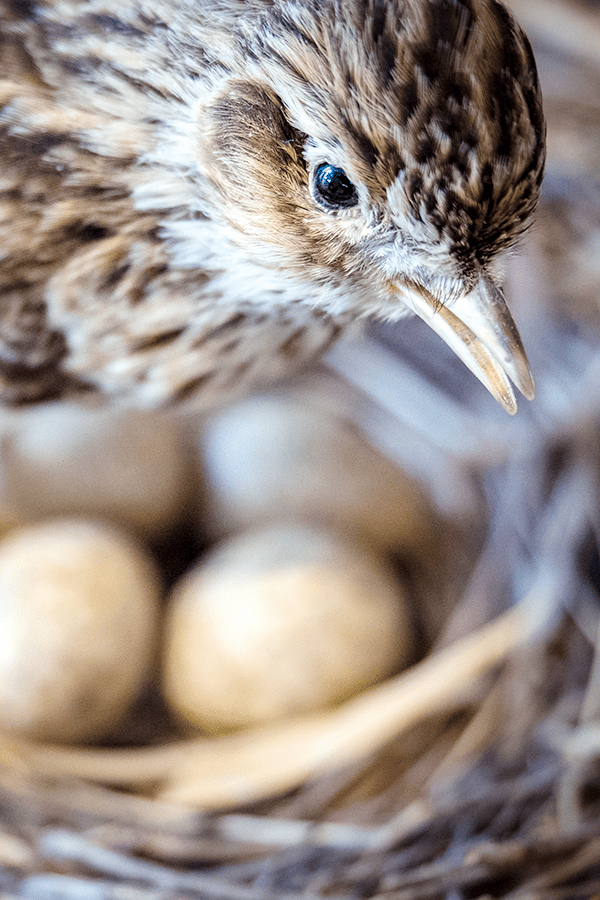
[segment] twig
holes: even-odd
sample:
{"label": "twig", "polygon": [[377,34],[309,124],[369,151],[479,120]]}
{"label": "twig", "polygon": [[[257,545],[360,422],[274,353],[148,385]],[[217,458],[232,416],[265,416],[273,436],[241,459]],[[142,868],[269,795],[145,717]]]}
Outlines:
{"label": "twig", "polygon": [[[46,830],[40,839],[38,849],[41,856],[54,864],[68,863],[80,865],[91,871],[130,882],[148,884],[154,888],[187,894],[192,892],[214,900],[265,900],[264,891],[231,882],[226,882],[210,874],[190,874],[149,861],[139,859],[101,847],[81,836],[65,830]],[[300,900],[296,894],[280,893],[273,896],[273,900]],[[302,900],[319,900],[303,892]]]}
{"label": "twig", "polygon": [[[188,900],[190,894],[161,890],[151,890],[127,884],[55,874],[33,875],[23,881],[20,890],[20,897],[26,900]],[[5,900],[4,895],[0,895],[1,900]]]}

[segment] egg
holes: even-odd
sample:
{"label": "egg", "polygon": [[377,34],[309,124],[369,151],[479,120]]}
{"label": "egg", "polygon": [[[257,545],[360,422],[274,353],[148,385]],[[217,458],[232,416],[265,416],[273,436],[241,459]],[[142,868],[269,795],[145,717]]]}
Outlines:
{"label": "egg", "polygon": [[164,653],[164,690],[167,701],[179,716],[211,733],[226,732],[331,706],[361,691],[405,664],[410,655],[412,640],[407,592],[381,560],[358,545],[340,539],[333,533],[299,524],[286,524],[247,532],[222,543],[210,553],[174,588],[167,617]]}
{"label": "egg", "polygon": [[78,515],[103,519],[135,531],[140,537],[154,539],[161,536],[180,520],[191,486],[191,474],[177,428],[166,416],[65,402],[45,404],[21,411],[18,418],[13,418],[2,445],[2,499],[27,522],[55,516]]}
{"label": "egg", "polygon": [[109,527],[84,520],[54,520],[12,531],[0,544],[0,730],[23,738],[56,742],[77,742],[105,735],[122,718],[143,685],[155,654],[160,582],[151,560],[128,538]]}
{"label": "egg", "polygon": [[420,485],[373,446],[349,417],[305,399],[296,392],[282,392],[259,395],[221,411],[204,423],[199,444],[205,481],[204,524],[210,536],[217,539],[245,528],[275,522],[284,516],[310,524],[333,528],[376,548],[400,550],[404,555],[421,553],[434,542],[435,518],[429,497]]}

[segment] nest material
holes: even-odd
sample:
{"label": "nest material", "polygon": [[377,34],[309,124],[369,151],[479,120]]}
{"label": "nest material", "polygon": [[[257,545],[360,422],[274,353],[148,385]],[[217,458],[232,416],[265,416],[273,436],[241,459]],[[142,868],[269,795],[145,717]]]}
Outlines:
{"label": "nest material", "polygon": [[[446,620],[422,663],[333,712],[228,739],[187,741],[127,751],[72,751],[2,744],[0,798],[0,896],[74,900],[192,900],[197,897],[239,900],[379,897],[391,900],[466,900],[470,898],[589,900],[600,895],[600,685],[599,605],[600,353],[600,12],[596,3],[570,5],[551,0],[530,4],[512,3],[536,43],[549,120],[550,158],[542,211],[527,252],[513,262],[511,292],[537,377],[539,399],[508,424],[468,377],[463,381],[436,343],[417,355],[432,362],[417,371],[410,356],[416,340],[430,341],[409,327],[380,333],[355,349],[336,352],[329,364],[357,383],[356,419],[388,453],[427,477],[437,503],[455,508],[479,491],[486,497],[489,522],[486,540],[457,604],[441,604]],[[424,585],[424,615],[435,619],[439,594]]]}

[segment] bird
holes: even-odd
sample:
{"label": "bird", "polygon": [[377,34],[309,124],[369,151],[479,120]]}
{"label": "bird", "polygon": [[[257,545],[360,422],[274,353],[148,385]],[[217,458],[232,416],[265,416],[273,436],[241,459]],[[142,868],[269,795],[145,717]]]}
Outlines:
{"label": "bird", "polygon": [[278,378],[327,350],[336,339],[371,319],[395,321],[416,313],[454,350],[510,414],[517,410],[513,385],[530,400],[535,389],[525,350],[502,291],[504,261],[530,226],[543,179],[546,131],[539,80],[529,40],[506,7],[495,0],[25,0],[0,0],[0,400],[17,405],[91,390],[118,403],[158,407],[200,396],[215,404],[243,388]]}

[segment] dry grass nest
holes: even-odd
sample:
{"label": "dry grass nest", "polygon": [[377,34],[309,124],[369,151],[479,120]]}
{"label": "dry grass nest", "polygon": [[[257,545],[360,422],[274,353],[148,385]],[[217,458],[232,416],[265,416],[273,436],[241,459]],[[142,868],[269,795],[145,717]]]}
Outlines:
{"label": "dry grass nest", "polygon": [[[132,721],[129,747],[71,749],[3,743],[0,747],[0,897],[78,900],[287,900],[373,898],[392,900],[466,900],[473,897],[518,900],[589,900],[600,895],[600,11],[598,3],[519,2],[512,4],[534,41],[545,92],[551,149],[541,213],[525,250],[512,261],[509,289],[536,377],[539,397],[510,421],[417,325],[382,331],[330,358],[337,379],[323,378],[323,391],[337,384],[353,394],[358,425],[394,459],[418,458],[434,500],[452,505],[473,500],[486,519],[471,532],[440,534],[445,571],[419,584],[422,645],[419,659],[409,669],[329,712],[219,738],[174,739],[160,730],[150,701]],[[143,744],[150,715],[155,740]]]}

